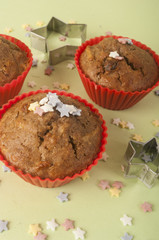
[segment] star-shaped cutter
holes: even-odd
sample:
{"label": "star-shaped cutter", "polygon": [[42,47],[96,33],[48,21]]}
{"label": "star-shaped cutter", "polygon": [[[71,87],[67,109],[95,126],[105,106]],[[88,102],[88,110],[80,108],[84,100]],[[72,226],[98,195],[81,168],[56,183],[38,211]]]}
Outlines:
{"label": "star-shaped cutter", "polygon": [[128,145],[127,149],[125,153],[126,164],[125,169],[125,176],[128,177],[136,177],[140,179],[147,187],[151,188],[158,177],[159,175],[159,147],[156,138],[153,138],[148,141],[144,143],[132,140],[128,143]]}
{"label": "star-shaped cutter", "polygon": [[36,49],[40,51],[48,53],[49,62],[52,66],[63,61],[68,60],[74,58],[75,53],[78,46],[74,45],[65,45],[65,46],[53,49],[49,49],[48,46],[47,40],[50,34],[54,32],[59,33],[64,36],[67,36],[67,38],[75,38],[80,40],[81,44],[86,40],[86,33],[87,25],[85,24],[77,24],[65,23],[62,21],[54,17],[52,17],[48,24],[45,26],[32,30],[30,35],[31,39],[31,46]]}

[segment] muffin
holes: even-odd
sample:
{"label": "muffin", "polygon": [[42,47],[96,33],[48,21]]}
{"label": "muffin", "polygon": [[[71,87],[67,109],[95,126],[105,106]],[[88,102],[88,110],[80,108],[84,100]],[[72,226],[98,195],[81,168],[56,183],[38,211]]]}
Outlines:
{"label": "muffin", "polygon": [[155,61],[149,52],[142,49],[134,45],[131,40],[127,41],[123,38],[115,39],[111,37],[105,38],[97,44],[91,46],[87,46],[81,55],[79,61],[80,67],[84,74],[97,84],[111,89],[115,89],[118,91],[141,91],[150,87],[154,85],[158,78],[158,67]]}
{"label": "muffin", "polygon": [[32,63],[32,55],[30,49],[23,43],[19,40],[10,36],[0,34],[0,106],[1,106],[16,95],[18,94],[22,87],[25,78],[31,67]]}
{"label": "muffin", "polygon": [[6,83],[10,83],[12,80],[17,78],[17,76],[21,75],[22,72],[27,68],[28,64],[28,60],[26,52],[22,50],[15,44],[11,42],[4,38],[5,37],[0,36],[0,86],[4,86]]}
{"label": "muffin", "polygon": [[97,158],[103,144],[103,138],[107,137],[104,131],[104,123],[101,116],[88,105],[80,99],[73,96],[60,93],[57,91],[47,93],[47,92],[38,91],[37,93],[29,96],[27,94],[23,95],[22,99],[14,104],[4,113],[0,122],[0,149],[3,156],[11,166],[22,171],[24,175],[29,173],[33,178],[38,177],[43,180],[47,178],[51,180],[59,179],[63,179],[67,177],[72,177],[90,166],[96,158]]}
{"label": "muffin", "polygon": [[75,57],[75,62],[79,73],[85,88],[92,100],[102,107],[114,110],[120,110],[128,108],[132,106],[142,99],[145,95],[158,85],[159,73],[159,58],[157,54],[145,45],[132,39],[115,36],[101,36],[87,41],[78,48]]}

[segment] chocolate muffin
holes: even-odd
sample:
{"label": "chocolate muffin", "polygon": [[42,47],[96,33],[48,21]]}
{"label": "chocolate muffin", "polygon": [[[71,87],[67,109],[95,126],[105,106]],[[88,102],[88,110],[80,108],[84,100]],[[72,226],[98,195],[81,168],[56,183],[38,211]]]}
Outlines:
{"label": "chocolate muffin", "polygon": [[1,36],[0,37],[0,86],[4,86],[6,83],[10,83],[13,79],[15,79],[20,75],[21,75],[23,71],[27,68],[28,64],[28,60],[26,52],[22,50],[15,44]]}
{"label": "chocolate muffin", "polygon": [[148,89],[156,83],[158,79],[159,74],[159,70],[157,65],[155,61],[151,55],[148,50],[144,50],[134,45],[130,39],[124,38],[120,38],[116,39],[112,37],[107,37],[109,38],[105,38],[97,44],[91,46],[87,46],[81,55],[79,61],[80,67],[83,72],[85,76],[89,78],[97,84],[110,89],[120,90],[133,92],[134,91],[140,91]]}
{"label": "chocolate muffin", "polygon": [[43,179],[48,178],[53,180],[57,178],[63,179],[67,176],[72,176],[76,173],[80,173],[84,169],[93,162],[100,150],[103,129],[102,128],[102,119],[83,103],[70,97],[62,95],[56,95],[56,93],[38,93],[25,98],[14,104],[5,112],[0,121],[0,151],[10,164],[16,168],[21,170],[25,173],[29,173],[33,176],[38,176]]}

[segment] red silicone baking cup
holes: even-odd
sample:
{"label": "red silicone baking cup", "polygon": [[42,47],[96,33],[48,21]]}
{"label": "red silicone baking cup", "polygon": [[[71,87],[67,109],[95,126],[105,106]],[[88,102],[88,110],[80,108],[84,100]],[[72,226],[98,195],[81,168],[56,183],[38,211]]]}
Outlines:
{"label": "red silicone baking cup", "polygon": [[[97,104],[105,108],[113,110],[121,110],[126,109],[131,107],[138,102],[145,96],[153,89],[159,85],[159,78],[157,81],[152,87],[142,91],[127,92],[123,91],[118,91],[114,89],[113,90],[96,84],[96,83],[92,81],[87,77],[85,75],[81,70],[79,62],[80,56],[85,49],[88,45],[93,45],[97,44],[102,40],[105,38],[112,37],[116,39],[120,38],[124,38],[121,36],[102,36],[91,39],[85,42],[80,46],[78,48],[75,55],[75,63],[81,79],[87,93],[92,100]],[[131,39],[134,45],[135,45],[141,48],[150,52],[158,66],[159,66],[159,57],[155,52],[145,45],[135,40]]]}
{"label": "red silicone baking cup", "polygon": [[0,106],[1,106],[7,102],[10,99],[14,98],[20,91],[24,82],[25,78],[29,71],[32,65],[32,54],[30,50],[24,43],[17,39],[7,35],[0,34],[0,36],[1,36],[15,44],[24,51],[26,52],[28,59],[28,65],[24,72],[15,79],[14,79],[9,83],[5,84],[4,86],[0,86]]}
{"label": "red silicone baking cup", "polygon": [[90,165],[79,173],[75,174],[71,177],[67,176],[63,179],[58,178],[54,180],[48,179],[50,178],[42,179],[37,176],[34,177],[27,173],[23,173],[21,170],[17,169],[13,166],[4,158],[2,154],[0,154],[0,160],[9,168],[24,180],[34,185],[41,187],[49,188],[58,187],[67,183],[78,177],[81,177],[85,172],[90,171],[93,166],[95,166],[102,157],[103,152],[105,152],[105,146],[107,142],[106,140],[107,136],[107,128],[104,121],[102,116],[96,108],[91,104],[86,101],[86,100],[74,95],[71,93],[67,93],[63,91],[51,90],[53,91],[49,90],[41,91],[43,90],[37,90],[39,91],[26,93],[16,97],[8,102],[7,104],[3,105],[3,107],[0,111],[0,118],[1,120],[2,116],[12,105],[26,97],[37,94],[38,93],[48,92],[57,93],[57,95],[62,95],[70,97],[74,99],[77,99],[78,101],[83,103],[90,108],[92,112],[99,116],[102,121],[102,129],[103,129],[100,149],[95,160],[94,158],[91,165]]}

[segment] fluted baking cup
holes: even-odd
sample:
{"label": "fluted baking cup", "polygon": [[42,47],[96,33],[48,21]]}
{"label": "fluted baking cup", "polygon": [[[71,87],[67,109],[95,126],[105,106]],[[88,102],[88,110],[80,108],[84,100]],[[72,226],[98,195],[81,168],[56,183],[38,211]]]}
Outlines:
{"label": "fluted baking cup", "polygon": [[23,85],[25,78],[27,75],[32,65],[32,54],[30,50],[24,43],[17,39],[13,37],[6,35],[0,34],[0,36],[1,36],[15,44],[21,49],[26,52],[28,59],[28,63],[27,67],[24,72],[15,79],[14,79],[9,83],[5,84],[4,86],[0,86],[0,106],[1,106],[7,102],[10,99],[14,98],[20,91]]}
{"label": "fluted baking cup", "polygon": [[102,157],[102,155],[105,150],[105,146],[107,142],[106,140],[107,136],[107,128],[104,121],[102,116],[99,112],[93,105],[88,103],[86,100],[72,94],[73,93],[67,93],[62,91],[52,90],[54,91],[48,90],[43,91],[41,90],[37,90],[39,91],[26,93],[16,97],[8,102],[7,104],[3,105],[3,107],[0,111],[0,119],[1,119],[3,115],[7,110],[8,109],[17,102],[21,100],[26,97],[37,94],[38,93],[45,93],[50,92],[55,93],[58,95],[62,95],[70,97],[79,101],[85,104],[85,106],[89,107],[92,112],[99,116],[102,121],[102,130],[103,128],[102,136],[101,145],[98,153],[96,158],[92,160],[92,164],[91,164],[85,169],[84,169],[79,173],[74,174],[72,177],[67,176],[63,179],[58,178],[54,180],[48,179],[50,178],[42,179],[37,176],[33,177],[28,173],[24,173],[19,169],[18,169],[13,166],[4,158],[2,154],[0,154],[0,159],[4,164],[25,181],[37,186],[42,187],[49,188],[58,187],[67,183],[78,177],[81,177],[85,172],[90,171],[93,166],[95,166]]}
{"label": "fluted baking cup", "polygon": [[[124,38],[121,36],[102,36],[100,37],[96,37],[87,41],[80,46],[77,50],[75,56],[75,63],[81,79],[87,93],[92,100],[97,104],[105,108],[113,110],[121,110],[129,108],[136,104],[138,102],[145,96],[153,89],[159,85],[159,78],[157,81],[152,87],[145,90],[140,91],[128,92],[122,91],[118,91],[114,89],[111,89],[98,85],[89,78],[85,76],[85,75],[80,67],[79,60],[82,53],[89,44],[91,46],[97,44],[105,38],[112,37],[117,39],[120,38]],[[149,51],[152,56],[159,67],[159,57],[155,52],[145,45],[135,40],[131,39],[134,45],[138,46],[138,47]]]}

